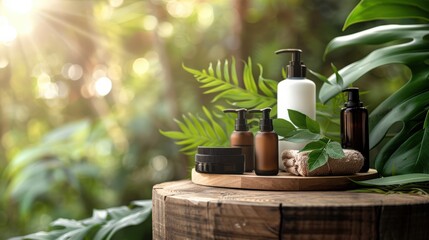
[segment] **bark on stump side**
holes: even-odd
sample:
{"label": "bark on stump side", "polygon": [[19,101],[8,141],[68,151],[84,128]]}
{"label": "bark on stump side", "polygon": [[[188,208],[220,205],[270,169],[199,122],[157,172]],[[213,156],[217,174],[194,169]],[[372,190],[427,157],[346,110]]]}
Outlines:
{"label": "bark on stump side", "polygon": [[388,195],[367,193],[357,193],[342,191],[293,192],[242,190],[201,186],[194,184],[188,180],[158,184],[153,187],[153,239],[366,239],[429,239],[429,197],[403,194],[392,194]]}

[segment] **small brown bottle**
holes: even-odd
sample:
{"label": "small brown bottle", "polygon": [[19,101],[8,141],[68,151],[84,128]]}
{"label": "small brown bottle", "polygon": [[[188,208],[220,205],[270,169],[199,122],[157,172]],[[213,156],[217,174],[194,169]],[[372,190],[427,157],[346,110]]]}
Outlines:
{"label": "small brown bottle", "polygon": [[260,131],[256,134],[255,139],[255,173],[258,175],[277,175],[279,170],[278,161],[278,136],[273,130],[273,126],[272,119],[270,119],[270,114],[271,108],[265,108],[260,110],[251,110],[248,112],[262,112],[262,119],[260,119]]}
{"label": "small brown bottle", "polygon": [[343,105],[345,106],[341,111],[340,123],[341,127],[341,137],[342,147],[346,149],[353,149],[358,151],[362,154],[364,158],[364,162],[363,166],[359,172],[367,172],[369,169],[369,145],[368,122],[368,113],[367,108],[363,107],[363,103],[359,99],[359,88],[348,88],[342,91],[344,92],[348,92],[348,101]]}
{"label": "small brown bottle", "polygon": [[231,134],[230,141],[232,147],[240,147],[245,158],[244,165],[245,172],[252,172],[254,168],[254,138],[253,133],[249,131],[249,129],[246,118],[247,109],[241,108],[243,109],[225,109],[224,112],[227,113],[234,112],[232,113],[237,113],[237,117],[235,121],[235,131]]}

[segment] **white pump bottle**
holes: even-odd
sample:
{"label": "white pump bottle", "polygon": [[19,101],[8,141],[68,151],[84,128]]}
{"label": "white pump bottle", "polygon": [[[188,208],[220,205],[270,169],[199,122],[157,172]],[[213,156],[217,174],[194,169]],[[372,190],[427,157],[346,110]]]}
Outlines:
{"label": "white pump bottle", "polygon": [[[283,49],[276,51],[276,54],[287,53],[292,53],[292,57],[291,60],[287,66],[287,78],[280,82],[277,87],[277,108],[278,110],[277,117],[290,121],[288,109],[292,109],[300,112],[315,120],[316,118],[316,87],[313,81],[305,78],[306,74],[306,67],[301,60],[301,56],[302,50],[298,49]],[[284,141],[279,141],[279,168],[285,170],[281,158],[281,154],[284,150],[289,149],[299,150],[307,144],[305,143],[295,143]]]}

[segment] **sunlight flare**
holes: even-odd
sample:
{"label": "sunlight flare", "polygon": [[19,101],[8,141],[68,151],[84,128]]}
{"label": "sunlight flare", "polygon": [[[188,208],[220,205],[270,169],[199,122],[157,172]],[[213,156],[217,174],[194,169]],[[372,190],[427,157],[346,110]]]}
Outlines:
{"label": "sunlight flare", "polygon": [[140,76],[144,75],[149,69],[150,65],[149,61],[147,59],[143,58],[139,58],[135,60],[133,64],[133,71]]}
{"label": "sunlight flare", "polygon": [[112,80],[107,77],[100,77],[95,81],[94,86],[95,93],[100,97],[105,96],[111,92],[112,88]]}
{"label": "sunlight flare", "polygon": [[31,13],[33,9],[34,5],[34,1],[32,0],[3,0],[2,4],[4,8],[8,13],[13,14],[25,15]]}
{"label": "sunlight flare", "polygon": [[11,42],[15,40],[17,36],[17,31],[14,26],[12,26],[6,17],[2,16],[0,16],[0,42],[4,44],[10,43]]}

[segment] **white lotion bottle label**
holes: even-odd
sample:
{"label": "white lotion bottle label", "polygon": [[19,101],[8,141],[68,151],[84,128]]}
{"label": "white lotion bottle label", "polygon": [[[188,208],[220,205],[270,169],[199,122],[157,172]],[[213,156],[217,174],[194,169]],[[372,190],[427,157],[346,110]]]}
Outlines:
{"label": "white lotion bottle label", "polygon": [[[290,121],[288,113],[288,109],[292,109],[303,113],[311,118],[315,120],[316,116],[316,98],[315,100],[316,91],[315,84],[311,80],[305,79],[287,79],[279,83],[278,88],[278,118],[281,118]],[[282,152],[286,150],[299,150],[303,148],[308,142],[300,143],[295,143],[287,141],[279,141],[279,167],[281,170],[285,170],[282,159]]]}

